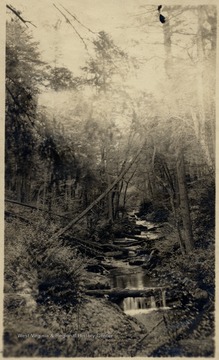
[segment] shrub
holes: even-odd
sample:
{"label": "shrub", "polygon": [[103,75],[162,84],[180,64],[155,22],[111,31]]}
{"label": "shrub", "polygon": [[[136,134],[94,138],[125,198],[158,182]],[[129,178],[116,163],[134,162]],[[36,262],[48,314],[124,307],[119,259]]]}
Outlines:
{"label": "shrub", "polygon": [[112,223],[110,221],[106,220],[102,220],[101,222],[100,220],[96,227],[95,232],[96,238],[102,240],[110,239],[112,236]]}
{"label": "shrub", "polygon": [[26,293],[31,292],[36,295],[39,293],[40,302],[46,299],[63,302],[69,301],[73,302],[76,301],[81,289],[81,285],[83,281],[83,264],[82,257],[74,250],[69,246],[63,246],[61,240],[52,241],[51,239],[55,229],[54,225],[49,225],[44,219],[40,218],[36,227],[21,224],[17,221],[6,223],[5,234],[5,281],[13,292],[22,292]]}
{"label": "shrub", "polygon": [[[66,343],[63,344],[50,338],[51,333],[57,332],[57,327],[54,327],[53,320],[56,313],[60,315],[60,311],[67,316],[68,311],[76,312],[81,303],[83,286],[85,274],[84,267],[84,260],[76,251],[69,246],[64,246],[60,240],[53,241],[52,236],[56,228],[51,224],[49,225],[44,219],[39,218],[36,226],[22,224],[16,220],[6,224],[5,231],[5,285],[4,308],[4,356],[60,356],[63,354],[69,355],[68,350],[73,354],[74,343],[71,344],[70,351],[66,347]],[[18,333],[23,334],[41,334],[43,338],[37,339],[30,336],[26,338],[18,338]],[[64,331],[59,325],[60,334]]]}
{"label": "shrub", "polygon": [[214,228],[215,224],[215,184],[214,182],[210,182],[206,184],[204,185],[206,185],[204,189],[200,192],[200,196],[198,201],[199,211],[200,211],[199,216],[196,220],[196,226],[201,226],[203,230],[207,231]]}
{"label": "shrub", "polygon": [[144,200],[146,201],[142,201],[139,208],[139,216],[147,215],[149,213],[153,211],[153,203],[149,200]]}

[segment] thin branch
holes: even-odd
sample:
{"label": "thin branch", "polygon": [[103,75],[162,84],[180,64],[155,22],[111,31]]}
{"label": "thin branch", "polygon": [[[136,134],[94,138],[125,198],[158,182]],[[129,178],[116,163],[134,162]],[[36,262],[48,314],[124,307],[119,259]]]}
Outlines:
{"label": "thin branch", "polygon": [[150,10],[135,14],[131,15],[130,16],[130,17],[134,17],[138,16],[145,15],[156,12],[157,10],[157,8],[152,9],[154,10]]}
{"label": "thin branch", "polygon": [[67,9],[62,5],[60,3],[60,5],[69,15],[73,17],[75,21],[76,21],[83,27],[93,34],[95,34],[97,33],[91,30],[91,29],[87,27],[78,20],[76,16],[71,13],[69,13],[71,12],[67,10],[69,9]]}
{"label": "thin branch", "polygon": [[[181,15],[186,11],[188,10],[186,9],[185,11],[184,7],[182,10],[181,8],[178,12],[176,11],[175,15],[174,13],[169,15],[169,20],[170,20],[177,17]],[[165,11],[171,11],[171,7],[170,7],[167,9],[167,7],[165,7]]]}
{"label": "thin branch", "polygon": [[26,27],[28,27],[27,23],[29,23],[36,28],[38,27],[35,25],[30,21],[26,20],[22,17],[21,16],[19,11],[18,11],[10,5],[7,5],[6,3],[6,7],[11,11],[24,23]]}
{"label": "thin branch", "polygon": [[198,34],[194,33],[192,33],[176,30],[175,29],[174,34],[187,35],[191,36],[195,36]]}
{"label": "thin branch", "polygon": [[153,59],[157,59],[155,58],[159,59],[164,60],[164,57],[158,56],[159,55],[155,55],[149,58],[144,57],[142,58],[137,59],[140,61],[144,61],[148,62],[152,60]]}
{"label": "thin branch", "polygon": [[136,355],[137,351],[137,346],[144,340],[164,321],[163,318],[149,331],[151,332],[147,332],[146,335],[145,335],[138,341],[137,341],[133,347],[135,347],[135,348],[134,351],[133,349],[131,353],[132,357]]}
{"label": "thin branch", "polygon": [[79,33],[71,22],[63,12],[53,3],[53,5],[62,15],[65,19],[67,23],[71,26],[77,35],[83,43],[86,50],[88,51],[87,46],[83,38]]}

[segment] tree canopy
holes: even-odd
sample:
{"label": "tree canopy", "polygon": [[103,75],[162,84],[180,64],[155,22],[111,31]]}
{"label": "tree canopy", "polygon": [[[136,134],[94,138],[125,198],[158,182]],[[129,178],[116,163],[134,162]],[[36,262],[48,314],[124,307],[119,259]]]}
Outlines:
{"label": "tree canopy", "polygon": [[[108,274],[108,259],[132,261],[131,256],[144,256],[143,268],[162,283],[166,281],[173,285],[169,295],[176,298],[180,289],[180,303],[186,302],[187,312],[182,315],[193,321],[202,305],[209,306],[209,315],[214,294],[214,258],[209,258],[214,248],[215,204],[216,42],[217,15],[215,5],[148,5],[140,1],[128,0],[123,9],[122,2],[90,2],[86,0],[74,4],[67,0],[61,0],[61,4],[32,3],[33,7],[21,0],[16,0],[16,6],[7,3],[6,39],[5,114],[5,187],[6,247],[5,278],[11,292],[36,292],[38,304],[45,310],[54,306],[67,316],[70,301],[80,312],[83,296],[93,288],[85,290],[89,265],[103,275]],[[163,227],[165,235],[151,240],[141,234],[142,227],[147,234]],[[168,332],[172,344],[180,338],[180,334]],[[129,235],[140,248],[128,249]],[[72,343],[65,347],[63,354],[72,355]],[[152,354],[166,354],[162,346]],[[48,354],[61,354],[56,346]],[[75,352],[84,354],[77,344]],[[10,309],[10,303],[6,313],[11,320]],[[191,303],[194,311],[187,315]],[[135,224],[136,216],[141,224]],[[165,305],[164,292],[161,299]],[[37,349],[34,354],[42,355]],[[36,322],[41,317],[37,313]],[[13,328],[12,320],[8,326]],[[163,321],[167,329],[165,317]]]}

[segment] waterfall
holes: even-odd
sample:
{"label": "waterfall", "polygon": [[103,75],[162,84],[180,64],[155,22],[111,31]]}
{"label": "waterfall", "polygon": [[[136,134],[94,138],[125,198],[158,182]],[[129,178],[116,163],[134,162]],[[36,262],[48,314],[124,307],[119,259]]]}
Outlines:
{"label": "waterfall", "polygon": [[147,314],[152,311],[156,309],[157,309],[155,298],[156,297],[152,296],[149,298],[140,297],[132,298],[133,297],[125,298],[123,301],[123,309],[126,314],[132,315],[143,314]]}
{"label": "waterfall", "polygon": [[[155,281],[154,281],[147,275],[143,269],[139,267],[133,270],[127,260],[126,265],[130,268],[130,272],[125,270],[118,273],[113,274],[111,280],[112,289],[113,288],[132,290],[142,290],[146,289],[152,285],[156,291],[145,295],[145,297],[128,297],[121,300],[120,304],[124,311],[126,313],[130,315],[147,314],[153,311],[160,309],[168,309],[166,302],[166,291],[164,288],[157,286]],[[160,235],[157,231],[157,225],[143,220],[137,220],[136,223],[138,225],[142,225],[143,229],[138,237],[152,238],[156,238]],[[128,245],[129,256],[136,257],[140,256],[143,261],[145,255],[145,261],[151,262],[150,261],[154,254],[155,250],[151,250],[150,254],[146,251],[147,256],[145,253],[145,249],[142,247],[138,248],[130,246],[129,248]],[[148,229],[154,230],[156,231],[149,232]],[[140,251],[138,255],[139,249]],[[140,250],[144,250],[143,252]],[[151,296],[149,295],[154,294]]]}
{"label": "waterfall", "polygon": [[130,297],[124,299],[123,302],[123,307],[125,312],[131,310],[150,309],[155,309],[157,308],[155,298],[154,296],[151,296],[150,299],[147,299],[143,297],[138,297],[134,298]]}
{"label": "waterfall", "polygon": [[151,303],[150,307],[152,308],[156,308],[156,303],[155,298],[156,297],[152,296],[151,296],[150,300],[151,298]]}
{"label": "waterfall", "polygon": [[148,308],[148,304],[146,299],[141,297],[131,298],[133,297],[127,297],[129,298],[125,298],[123,302],[124,311],[133,310],[146,309]]}
{"label": "waterfall", "polygon": [[164,289],[162,289],[162,307],[166,308],[164,307],[166,307],[166,290]]}

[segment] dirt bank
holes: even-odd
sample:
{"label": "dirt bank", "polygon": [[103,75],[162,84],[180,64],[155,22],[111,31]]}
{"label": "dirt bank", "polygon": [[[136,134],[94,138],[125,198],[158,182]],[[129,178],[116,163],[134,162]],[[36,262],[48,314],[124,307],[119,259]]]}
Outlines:
{"label": "dirt bank", "polygon": [[100,356],[131,356],[135,344],[139,341],[146,331],[145,327],[135,319],[125,315],[119,307],[113,304],[106,299],[98,299],[85,297],[80,305],[74,308],[68,306],[64,307],[53,304],[42,305],[38,305],[31,315],[24,305],[22,315],[19,307],[19,317],[17,320],[18,309],[14,308],[13,312],[10,312],[10,318],[5,329],[5,341],[4,356],[8,357],[19,356],[71,356],[95,357]]}

